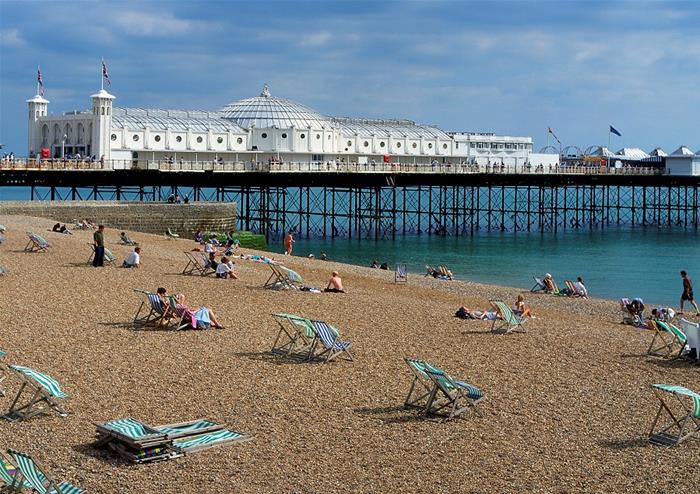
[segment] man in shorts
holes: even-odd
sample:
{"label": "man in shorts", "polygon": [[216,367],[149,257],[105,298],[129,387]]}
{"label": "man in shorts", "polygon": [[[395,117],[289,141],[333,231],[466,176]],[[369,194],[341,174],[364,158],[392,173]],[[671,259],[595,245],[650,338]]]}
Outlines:
{"label": "man in shorts", "polygon": [[700,310],[697,304],[694,299],[693,289],[691,279],[687,276],[687,272],[685,270],[679,271],[683,281],[683,292],[681,296],[680,303],[680,309],[679,314],[683,314],[684,306],[684,302],[687,301],[692,305],[693,305],[696,311],[696,315],[700,317]]}

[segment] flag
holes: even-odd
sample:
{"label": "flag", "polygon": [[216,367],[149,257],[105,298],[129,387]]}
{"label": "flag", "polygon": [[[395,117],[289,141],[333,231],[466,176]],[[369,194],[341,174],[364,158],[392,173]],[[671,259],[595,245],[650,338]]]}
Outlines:
{"label": "flag", "polygon": [[561,144],[561,142],[560,141],[551,128],[552,127],[548,127],[548,133],[551,134],[558,143]]}
{"label": "flag", "polygon": [[37,81],[39,90],[38,91],[39,95],[44,96],[44,88],[42,75],[39,68],[38,67],[37,74]]}
{"label": "flag", "polygon": [[103,78],[107,81],[107,84],[111,86],[111,82],[109,78],[107,67],[103,59],[102,62],[102,74]]}
{"label": "flag", "polygon": [[609,132],[614,134],[618,136],[621,136],[621,133],[617,130],[611,125],[609,127]]}

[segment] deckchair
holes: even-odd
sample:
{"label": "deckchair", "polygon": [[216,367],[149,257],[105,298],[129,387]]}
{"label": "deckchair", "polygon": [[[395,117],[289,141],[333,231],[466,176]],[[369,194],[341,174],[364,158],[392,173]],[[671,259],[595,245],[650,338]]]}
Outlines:
{"label": "deckchair", "polygon": [[309,359],[315,336],[314,328],[310,320],[292,314],[282,313],[276,313],[271,315],[280,327],[271,350],[272,353],[286,356],[299,357]]}
{"label": "deckchair", "polygon": [[[104,261],[108,264],[113,265],[117,262],[117,257],[107,248],[105,246],[104,251]],[[95,255],[95,246],[92,242],[87,244],[91,246],[91,252],[89,257],[86,263],[91,265]]]}
{"label": "deckchair", "polygon": [[134,292],[139,293],[142,297],[139,307],[134,317],[133,325],[139,327],[144,327],[148,325],[160,325],[167,322],[170,318],[170,314],[167,308],[157,294],[134,288]]}
{"label": "deckchair", "polygon": [[176,239],[180,238],[178,234],[173,232],[170,228],[167,228],[165,234],[166,238],[170,240]]}
{"label": "deckchair", "polygon": [[[5,391],[3,387],[2,386],[2,382],[5,381],[5,380],[7,376],[6,372],[7,368],[6,365],[0,362],[0,396],[5,396]],[[4,358],[5,354],[6,355],[5,351],[0,350],[0,359]]]}
{"label": "deckchair", "polygon": [[[62,391],[58,382],[49,376],[27,367],[16,365],[8,365],[7,369],[14,372],[21,380],[22,384],[8,411],[2,417],[9,421],[25,420],[42,413],[46,413],[50,409],[55,410],[60,416],[64,417],[68,415],[58,400],[64,399],[69,396]],[[30,392],[26,395],[31,397],[22,404],[21,398],[25,389]]]}
{"label": "deckchair", "polygon": [[581,295],[572,280],[565,280],[565,284],[568,290],[567,296],[572,297],[580,297]]}
{"label": "deckchair", "polygon": [[145,463],[170,459],[173,455],[168,446],[173,442],[167,437],[167,433],[158,430],[132,418],[127,418],[108,421],[102,424],[96,424],[98,439],[96,445],[101,446],[107,446],[126,460],[136,463]]}
{"label": "deckchair", "polygon": [[33,487],[26,481],[21,478],[21,474],[14,464],[6,458],[4,454],[0,453],[0,482],[4,485],[0,488],[0,492],[5,493],[21,493],[29,490]]}
{"label": "deckchair", "polygon": [[[315,336],[309,354],[310,358],[314,358],[323,359],[324,362],[328,362],[338,357],[344,360],[355,361],[350,351],[353,342],[339,340],[339,333],[336,329],[331,327],[323,321],[315,320],[311,321]],[[320,344],[322,348],[321,352],[315,356],[315,349]]]}
{"label": "deckchair", "polygon": [[494,307],[502,319],[494,319],[492,324],[491,331],[495,333],[507,334],[511,332],[527,332],[523,325],[526,319],[525,317],[516,315],[510,307],[504,302],[500,300],[489,300],[490,304]]}
{"label": "deckchair", "polygon": [[531,292],[535,293],[537,292],[544,291],[546,288],[542,279],[533,276],[534,282],[535,280],[535,285],[531,288]]}
{"label": "deckchair", "polygon": [[25,246],[24,250],[28,252],[46,252],[51,246],[51,244],[41,236],[37,234],[31,232],[27,232],[29,239],[29,243]]}
{"label": "deckchair", "polygon": [[[649,437],[650,442],[660,445],[669,446],[674,446],[690,438],[700,439],[700,394],[681,386],[662,384],[652,384],[651,387],[655,395],[660,402],[659,408],[650,430]],[[662,415],[668,415],[667,420],[657,426]],[[686,398],[690,398],[692,402],[692,407],[689,406]]]}
{"label": "deckchair", "polygon": [[4,267],[0,266],[0,275],[4,275],[9,273],[9,269]]}
{"label": "deckchair", "polygon": [[242,442],[252,440],[252,437],[238,432],[225,429],[207,433],[173,440],[172,445],[173,449],[179,453],[191,453],[236,442]]}
{"label": "deckchair", "polygon": [[427,413],[435,415],[444,415],[446,420],[453,418],[463,413],[473,407],[476,412],[480,413],[476,407],[485,397],[481,389],[465,382],[454,379],[440,369],[429,364],[427,364],[424,370],[433,382],[434,386],[428,401]]}
{"label": "deckchair", "polygon": [[193,252],[185,251],[184,253],[188,260],[186,265],[183,269],[182,274],[187,275],[198,274],[202,276],[206,276],[210,274],[214,274],[215,270],[211,266],[207,257],[203,252]]}
{"label": "deckchair", "polygon": [[191,321],[186,320],[186,313],[178,307],[178,303],[174,295],[170,295],[167,297],[169,308],[169,313],[171,316],[171,320],[167,322],[167,329],[180,330],[190,328],[197,329],[191,325]]}
{"label": "deckchair", "polygon": [[406,264],[398,264],[396,265],[395,274],[395,283],[407,283],[407,268]]}
{"label": "deckchair", "polygon": [[15,450],[8,449],[8,452],[13,458],[22,479],[29,483],[32,489],[40,494],[79,494],[84,492],[82,489],[66,481],[58,483],[57,481],[53,480],[46,475],[44,470],[28,455]]}
{"label": "deckchair", "polygon": [[404,403],[404,407],[417,408],[427,412],[430,405],[429,399],[432,394],[434,384],[426,372],[425,369],[428,363],[422,360],[409,358],[403,358],[411,370],[414,376],[412,383]]}
{"label": "deckchair", "polygon": [[275,287],[297,289],[301,287],[304,282],[301,276],[296,272],[283,266],[276,264],[268,264],[273,273],[270,276],[263,286],[265,288],[271,288]]}
{"label": "deckchair", "polygon": [[[689,352],[686,356],[696,362],[700,363],[700,323],[694,323],[683,318],[681,318],[680,325],[687,338],[687,347],[689,348]],[[694,359],[693,356],[693,349],[694,351]]]}
{"label": "deckchair", "polygon": [[4,225],[0,225],[0,233],[5,233],[6,231],[6,227]]}
{"label": "deckchair", "polygon": [[658,320],[649,320],[646,325],[655,332],[647,352],[650,355],[665,357],[678,357],[682,353],[687,341],[686,335],[678,328],[671,323]]}

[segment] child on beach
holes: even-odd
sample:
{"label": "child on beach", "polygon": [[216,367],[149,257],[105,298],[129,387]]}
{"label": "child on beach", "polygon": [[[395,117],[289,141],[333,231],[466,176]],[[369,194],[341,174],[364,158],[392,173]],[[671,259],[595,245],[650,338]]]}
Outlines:
{"label": "child on beach", "polygon": [[230,262],[227,257],[222,257],[221,260],[216,269],[216,277],[224,279],[238,279],[238,276],[234,273],[234,269],[233,262]]}

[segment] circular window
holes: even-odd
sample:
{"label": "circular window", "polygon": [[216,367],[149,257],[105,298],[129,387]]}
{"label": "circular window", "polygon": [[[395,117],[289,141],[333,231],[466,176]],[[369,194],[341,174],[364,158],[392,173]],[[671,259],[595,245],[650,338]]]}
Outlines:
{"label": "circular window", "polygon": [[139,140],[139,136],[135,134],[132,138],[134,142],[140,141]]}
{"label": "circular window", "polygon": [[399,142],[397,142],[396,145],[397,148],[400,148],[401,147],[401,143]]}
{"label": "circular window", "polygon": [[316,134],[316,138],[317,140],[321,138],[321,135],[320,134]]}
{"label": "circular window", "polygon": [[154,139],[156,142],[160,142],[161,141],[161,137],[160,135],[156,135],[154,138]]}
{"label": "circular window", "polygon": [[352,141],[348,140],[347,142],[347,146],[350,147],[352,146]]}
{"label": "circular window", "polygon": [[267,133],[262,133],[261,136],[263,139],[267,138]]}
{"label": "circular window", "polygon": [[385,147],[385,143],[383,141],[381,142],[380,143],[380,147],[383,147],[381,148]]}
{"label": "circular window", "polygon": [[117,139],[117,135],[115,134],[111,134],[111,141],[116,141]]}
{"label": "circular window", "polygon": [[223,144],[223,137],[218,137],[217,139],[217,143],[221,144],[222,142]]}
{"label": "circular window", "polygon": [[433,145],[432,143],[429,143],[428,146],[429,149],[432,149]]}
{"label": "circular window", "polygon": [[363,147],[368,147],[369,145],[368,141],[364,141],[363,145],[365,146]]}
{"label": "circular window", "polygon": [[182,136],[176,136],[176,142],[180,143],[181,141],[182,143]]}
{"label": "circular window", "polygon": [[243,143],[243,139],[240,137],[239,138],[238,137],[236,141],[238,144],[242,144]]}
{"label": "circular window", "polygon": [[447,144],[443,144],[443,149],[447,149],[448,147],[448,145]]}
{"label": "circular window", "polygon": [[417,143],[413,142],[415,143],[412,143],[412,148],[415,148],[413,149],[417,148]]}
{"label": "circular window", "polygon": [[198,143],[202,143],[203,140],[201,136],[199,137],[197,137],[196,142]]}
{"label": "circular window", "polygon": [[305,137],[305,134],[301,133],[303,134],[300,134],[300,137],[301,139],[305,139],[306,135]]}
{"label": "circular window", "polygon": [[284,139],[288,138],[287,137],[287,134],[285,133],[284,133],[280,136]]}

